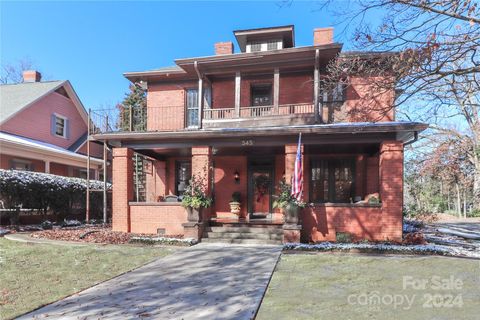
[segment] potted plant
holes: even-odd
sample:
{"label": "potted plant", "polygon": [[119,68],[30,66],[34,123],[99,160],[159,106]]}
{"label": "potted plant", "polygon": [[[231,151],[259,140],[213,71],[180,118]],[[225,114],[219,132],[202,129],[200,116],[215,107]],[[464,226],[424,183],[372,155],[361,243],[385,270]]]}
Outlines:
{"label": "potted plant", "polygon": [[182,206],[187,209],[188,217],[188,222],[197,222],[201,221],[202,217],[202,212],[203,208],[209,207],[212,203],[212,198],[208,197],[204,190],[206,190],[206,186],[204,182],[198,176],[193,176],[189,183],[186,187],[183,195],[182,202]]}
{"label": "potted plant", "polygon": [[282,210],[284,214],[285,218],[285,222],[289,224],[298,224],[299,218],[299,213],[301,208],[305,208],[307,204],[305,202],[299,201],[291,195],[291,185],[282,180],[278,187],[280,193],[274,197],[276,198],[273,204],[273,208],[278,208]]}
{"label": "potted plant", "polygon": [[229,203],[231,212],[232,213],[237,215],[240,216],[241,206],[241,193],[239,192],[233,192],[231,200]]}

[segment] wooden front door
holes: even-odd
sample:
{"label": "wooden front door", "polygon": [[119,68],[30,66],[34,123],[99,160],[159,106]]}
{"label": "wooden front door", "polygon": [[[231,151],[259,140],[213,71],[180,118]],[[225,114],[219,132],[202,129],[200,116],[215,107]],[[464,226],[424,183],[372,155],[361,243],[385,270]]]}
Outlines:
{"label": "wooden front door", "polygon": [[248,210],[250,219],[261,218],[265,218],[269,216],[272,211],[273,194],[274,186],[274,163],[273,159],[266,159],[258,161],[259,160],[250,161],[248,169]]}

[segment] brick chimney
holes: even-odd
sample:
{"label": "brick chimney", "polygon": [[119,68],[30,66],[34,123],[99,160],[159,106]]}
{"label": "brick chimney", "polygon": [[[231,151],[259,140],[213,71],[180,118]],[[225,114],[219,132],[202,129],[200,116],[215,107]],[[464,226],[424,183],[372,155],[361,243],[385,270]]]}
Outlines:
{"label": "brick chimney", "polygon": [[232,42],[218,42],[220,43],[215,43],[215,53],[216,55],[233,54],[234,48],[234,46]]}
{"label": "brick chimney", "polygon": [[41,80],[41,73],[35,70],[27,70],[23,71],[23,81],[26,82],[40,82]]}
{"label": "brick chimney", "polygon": [[324,45],[333,43],[334,41],[333,37],[334,29],[333,27],[329,27],[325,28],[318,28],[314,29],[314,45]]}

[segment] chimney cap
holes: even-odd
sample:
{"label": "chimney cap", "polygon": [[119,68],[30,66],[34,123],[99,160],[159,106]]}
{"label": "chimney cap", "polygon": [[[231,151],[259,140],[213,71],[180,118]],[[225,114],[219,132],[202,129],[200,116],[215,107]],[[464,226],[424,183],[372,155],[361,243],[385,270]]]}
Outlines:
{"label": "chimney cap", "polygon": [[41,73],[35,70],[27,70],[23,71],[23,81],[26,82],[40,82],[42,77]]}

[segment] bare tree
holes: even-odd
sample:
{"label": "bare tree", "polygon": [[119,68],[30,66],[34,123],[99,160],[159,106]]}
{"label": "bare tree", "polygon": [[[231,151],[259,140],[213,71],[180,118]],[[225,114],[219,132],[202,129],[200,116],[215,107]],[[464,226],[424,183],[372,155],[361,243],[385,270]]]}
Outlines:
{"label": "bare tree", "polygon": [[[355,26],[352,38],[355,48],[361,48],[362,52],[353,52],[342,54],[329,65],[324,85],[327,88],[342,78],[346,79],[358,75],[368,78],[372,84],[372,96],[390,90],[396,92],[394,107],[400,116],[409,120],[418,120],[432,124],[426,140],[439,146],[446,144],[463,146],[452,151],[458,153],[456,159],[462,161],[462,167],[471,167],[472,184],[465,179],[456,180],[471,188],[473,207],[480,209],[480,66],[480,4],[475,0],[365,0],[336,2],[331,0],[319,1],[321,8],[333,10],[342,21]],[[367,18],[372,14],[381,15],[381,20]],[[427,148],[433,156],[439,149]],[[364,54],[367,50],[375,53]],[[444,165],[453,163],[443,161]]]}
{"label": "bare tree", "polygon": [[2,64],[0,72],[0,84],[14,84],[23,82],[23,71],[30,70],[34,68],[33,62],[28,58],[24,58],[15,63],[10,63]]}

